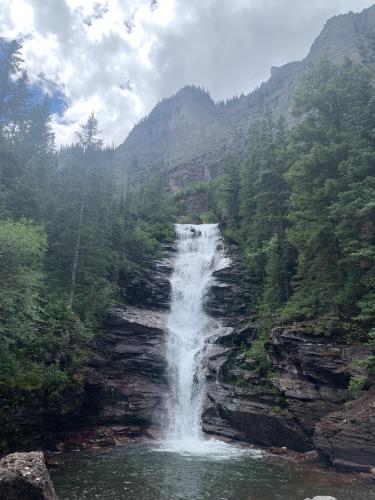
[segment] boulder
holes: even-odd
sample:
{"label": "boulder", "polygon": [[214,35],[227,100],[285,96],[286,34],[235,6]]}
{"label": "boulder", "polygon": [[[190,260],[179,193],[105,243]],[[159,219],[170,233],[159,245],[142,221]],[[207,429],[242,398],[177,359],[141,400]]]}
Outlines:
{"label": "boulder", "polygon": [[28,453],[14,453],[6,456],[0,460],[0,498],[6,500],[57,500],[57,496],[55,492],[48,472],[45,463],[43,452],[30,452]]}

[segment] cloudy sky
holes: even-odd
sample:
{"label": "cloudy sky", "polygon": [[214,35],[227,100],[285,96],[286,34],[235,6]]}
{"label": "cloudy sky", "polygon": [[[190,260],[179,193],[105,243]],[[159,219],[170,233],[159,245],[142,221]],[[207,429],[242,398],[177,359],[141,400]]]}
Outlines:
{"label": "cloudy sky", "polygon": [[247,93],[269,76],[270,68],[305,56],[311,44],[329,17],[352,10],[356,12],[372,5],[372,0],[137,0],[0,0],[0,36],[24,39],[23,55],[31,81],[37,81],[58,96],[63,96],[67,107],[54,116],[54,127],[58,144],[70,142],[79,123],[85,121],[92,110],[97,115],[104,138],[109,142],[121,143],[137,120],[150,111],[157,101],[172,94],[187,83],[206,87],[215,100],[228,98],[235,94]]}

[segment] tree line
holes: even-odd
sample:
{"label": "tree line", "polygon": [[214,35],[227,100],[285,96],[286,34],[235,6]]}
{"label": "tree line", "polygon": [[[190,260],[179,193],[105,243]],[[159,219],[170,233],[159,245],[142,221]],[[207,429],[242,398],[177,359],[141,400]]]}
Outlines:
{"label": "tree line", "polygon": [[143,184],[130,182],[128,169],[116,155],[114,149],[103,145],[97,121],[93,113],[81,127],[74,143],[59,150],[55,146],[51,123],[52,116],[48,96],[37,99],[22,65],[20,42],[0,39],[0,390],[21,389],[44,390],[53,395],[74,382],[77,372],[89,354],[91,345],[106,310],[111,305],[125,300],[128,286],[143,270],[148,260],[156,256],[164,243],[173,239],[173,207],[166,195],[164,183],[160,175],[152,176]]}
{"label": "tree line", "polygon": [[[172,222],[187,217],[182,195],[168,196],[163,176],[157,172],[141,182],[133,180],[131,171],[113,148],[103,145],[97,120],[93,114],[81,126],[74,143],[59,150],[55,147],[48,96],[36,100],[23,67],[19,42],[0,41],[0,390],[19,389],[45,390],[52,395],[73,383],[90,350],[105,312],[110,305],[126,301],[133,282],[174,235]],[[220,222],[226,239],[238,245],[244,255],[251,294],[249,309],[260,321],[261,343],[266,342],[268,330],[277,322],[305,321],[316,331],[342,336],[349,341],[374,341],[375,291],[375,90],[371,76],[364,68],[348,61],[338,65],[321,59],[301,81],[295,95],[293,114],[287,121],[267,111],[250,129],[247,155],[243,161],[229,156],[223,161],[223,176],[198,184],[199,192],[206,194],[207,212],[201,215],[204,222]]]}
{"label": "tree line", "polygon": [[339,65],[322,58],[302,79],[294,97],[293,115],[288,119],[276,118],[269,110],[250,128],[248,150],[245,160],[240,162],[234,157],[225,158],[222,177],[206,184],[208,211],[202,216],[205,221],[221,221],[226,238],[240,246],[247,263],[248,279],[252,295],[250,309],[260,320],[261,330],[266,333],[272,325],[278,322],[305,321],[316,331],[334,335],[338,334],[349,341],[371,341],[375,335],[375,91],[371,75],[366,69],[347,60]]}

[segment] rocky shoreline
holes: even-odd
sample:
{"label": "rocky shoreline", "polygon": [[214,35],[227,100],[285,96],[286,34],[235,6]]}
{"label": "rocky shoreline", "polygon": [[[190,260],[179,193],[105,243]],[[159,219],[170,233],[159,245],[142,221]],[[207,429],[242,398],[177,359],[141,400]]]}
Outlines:
{"label": "rocky shoreline", "polygon": [[[0,497],[9,500],[59,500],[49,474],[49,469],[63,466],[65,460],[71,461],[71,452],[65,452],[61,454],[37,452],[15,453],[8,455],[0,460]],[[309,467],[310,479],[316,476],[317,480],[323,484],[344,484],[350,487],[357,487],[374,481],[375,477],[369,474],[357,473],[342,473],[335,471],[331,468],[323,468],[318,462],[316,453],[312,452],[303,453],[274,448],[266,451],[269,460],[273,462],[280,462],[280,460],[288,460],[293,463],[293,467]],[[337,500],[333,497],[319,496],[312,500]],[[98,449],[91,448],[89,452],[98,453]],[[102,452],[106,451],[102,448]]]}

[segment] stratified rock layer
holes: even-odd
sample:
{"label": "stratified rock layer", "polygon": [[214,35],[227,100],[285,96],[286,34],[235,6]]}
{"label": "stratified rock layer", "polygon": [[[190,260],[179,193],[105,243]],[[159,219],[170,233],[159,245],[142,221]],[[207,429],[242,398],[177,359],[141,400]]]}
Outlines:
{"label": "stratified rock layer", "polygon": [[269,360],[276,372],[275,376],[272,381],[276,388],[284,395],[295,420],[303,429],[307,435],[311,438],[314,432],[315,424],[325,415],[340,408],[350,396],[347,389],[351,376],[363,374],[363,369],[352,363],[355,360],[365,359],[370,353],[368,348],[364,346],[347,345],[342,339],[328,338],[313,331],[311,325],[301,324],[296,324],[283,327],[274,328],[271,333],[269,342],[267,346]]}
{"label": "stratified rock layer", "polygon": [[[371,455],[373,444],[363,447],[363,442],[373,439],[372,430],[366,432],[366,422],[370,427],[373,417],[369,404],[362,414],[363,424],[357,441],[353,440],[353,435],[347,436],[348,442],[339,444],[340,434],[337,430],[337,443],[330,438],[333,424],[344,421],[340,417],[342,408],[350,396],[347,389],[351,377],[364,374],[364,368],[352,361],[366,359],[371,354],[368,347],[361,345],[348,345],[340,335],[328,337],[316,332],[313,324],[299,323],[274,328],[270,333],[266,348],[269,367],[266,374],[257,361],[251,357],[251,347],[258,334],[258,325],[244,320],[250,314],[243,305],[249,292],[247,288],[243,265],[234,247],[229,250],[231,257],[228,266],[215,273],[215,279],[207,297],[206,306],[208,312],[216,318],[222,327],[215,339],[207,348],[205,369],[207,382],[207,395],[203,417],[203,428],[205,432],[268,447],[277,446],[305,452],[314,448],[314,434],[316,425],[315,445],[320,442],[319,455],[338,467],[342,452],[338,447],[346,448],[353,454],[348,443],[351,437],[359,455],[361,448]],[[369,457],[363,462],[367,465],[357,470],[370,470],[373,463]],[[323,432],[329,422],[331,431]],[[348,463],[347,469],[356,469]],[[329,451],[329,442],[334,448]]]}
{"label": "stratified rock layer", "polygon": [[98,345],[98,356],[89,363],[100,377],[99,385],[109,396],[104,400],[98,421],[99,425],[114,425],[135,424],[147,427],[160,425],[163,396],[166,389],[165,328],[165,317],[163,312],[154,311],[129,306],[123,309],[119,308],[111,310],[108,315]]}
{"label": "stratified rock layer", "polygon": [[47,470],[44,459],[44,454],[41,452],[31,452],[29,453],[14,453],[5,457],[0,460],[0,499],[7,500],[58,500]]}
{"label": "stratified rock layer", "polygon": [[373,392],[364,395],[341,410],[327,415],[320,420],[316,426],[314,441],[315,446],[321,459],[326,462],[342,470],[353,470],[363,472],[370,472],[375,466],[375,393]]}

